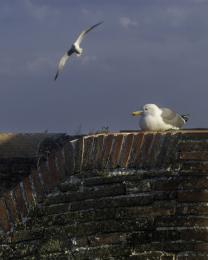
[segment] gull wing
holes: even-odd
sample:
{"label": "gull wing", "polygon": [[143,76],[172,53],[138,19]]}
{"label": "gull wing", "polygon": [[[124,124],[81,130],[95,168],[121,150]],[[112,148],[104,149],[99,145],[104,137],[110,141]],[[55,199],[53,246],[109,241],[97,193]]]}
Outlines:
{"label": "gull wing", "polygon": [[58,69],[56,74],[54,78],[55,81],[57,79],[60,72],[61,71],[62,71],[65,65],[65,64],[69,58],[70,56],[73,52],[70,52],[70,50],[64,54],[61,58],[58,65]]}
{"label": "gull wing", "polygon": [[82,41],[85,35],[86,34],[96,27],[103,23],[104,22],[100,22],[92,26],[87,29],[82,31],[76,40],[74,44],[79,45],[80,45],[80,44]]}
{"label": "gull wing", "polygon": [[181,128],[185,123],[185,121],[180,115],[168,108],[159,108],[163,111],[162,112],[161,116],[163,120],[166,124],[169,124],[175,127]]}

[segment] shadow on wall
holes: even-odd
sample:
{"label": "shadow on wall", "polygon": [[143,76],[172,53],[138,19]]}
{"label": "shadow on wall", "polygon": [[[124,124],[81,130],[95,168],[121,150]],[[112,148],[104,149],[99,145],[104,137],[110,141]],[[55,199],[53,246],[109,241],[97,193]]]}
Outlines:
{"label": "shadow on wall", "polygon": [[70,160],[70,140],[73,138],[65,134],[48,134],[44,133],[30,134],[6,134],[2,133],[0,136],[0,232],[7,232],[13,229],[16,224],[24,221],[31,207],[33,207],[46,196],[61,179],[66,175],[68,170],[65,166],[67,160]]}
{"label": "shadow on wall", "polygon": [[2,133],[0,136],[0,183],[1,181],[0,190],[0,195],[4,191],[9,189],[19,182],[23,177],[28,175],[32,168],[37,168],[37,164],[39,160],[46,160],[47,156],[52,150],[56,150],[61,147],[66,140],[69,140],[69,137],[64,134],[47,134],[43,133],[31,134],[12,134]]}

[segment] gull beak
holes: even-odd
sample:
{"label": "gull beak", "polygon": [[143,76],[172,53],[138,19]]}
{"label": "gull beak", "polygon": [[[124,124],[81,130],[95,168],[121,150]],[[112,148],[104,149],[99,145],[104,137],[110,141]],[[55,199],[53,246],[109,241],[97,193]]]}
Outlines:
{"label": "gull beak", "polygon": [[139,116],[144,113],[142,112],[144,111],[134,111],[136,112],[132,112],[132,116]]}

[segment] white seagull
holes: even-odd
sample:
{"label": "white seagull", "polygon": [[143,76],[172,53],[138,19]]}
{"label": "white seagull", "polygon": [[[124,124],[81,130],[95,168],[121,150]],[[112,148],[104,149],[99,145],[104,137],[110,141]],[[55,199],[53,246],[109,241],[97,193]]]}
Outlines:
{"label": "white seagull", "polygon": [[54,78],[55,81],[57,79],[60,72],[61,71],[63,70],[65,64],[69,58],[73,53],[76,53],[77,56],[80,56],[82,54],[83,50],[84,49],[80,47],[80,43],[81,43],[85,35],[93,29],[103,23],[104,22],[100,22],[96,24],[87,29],[82,31],[79,35],[75,42],[74,42],[69,50],[63,55],[59,61],[58,68],[57,72]]}
{"label": "white seagull", "polygon": [[159,108],[157,105],[153,104],[147,104],[143,106],[142,110],[133,112],[132,113],[133,116],[137,116],[141,115],[141,118],[139,124],[141,129],[145,131],[164,131],[168,130],[173,129],[177,130],[183,127],[184,125],[188,120],[188,115],[181,115],[168,108]]}

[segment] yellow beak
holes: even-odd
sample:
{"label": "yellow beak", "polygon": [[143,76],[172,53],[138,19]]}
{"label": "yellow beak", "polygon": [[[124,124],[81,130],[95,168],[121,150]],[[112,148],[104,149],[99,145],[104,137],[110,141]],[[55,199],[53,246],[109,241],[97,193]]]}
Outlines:
{"label": "yellow beak", "polygon": [[132,112],[132,116],[139,116],[144,112],[142,111],[134,111],[136,112]]}

